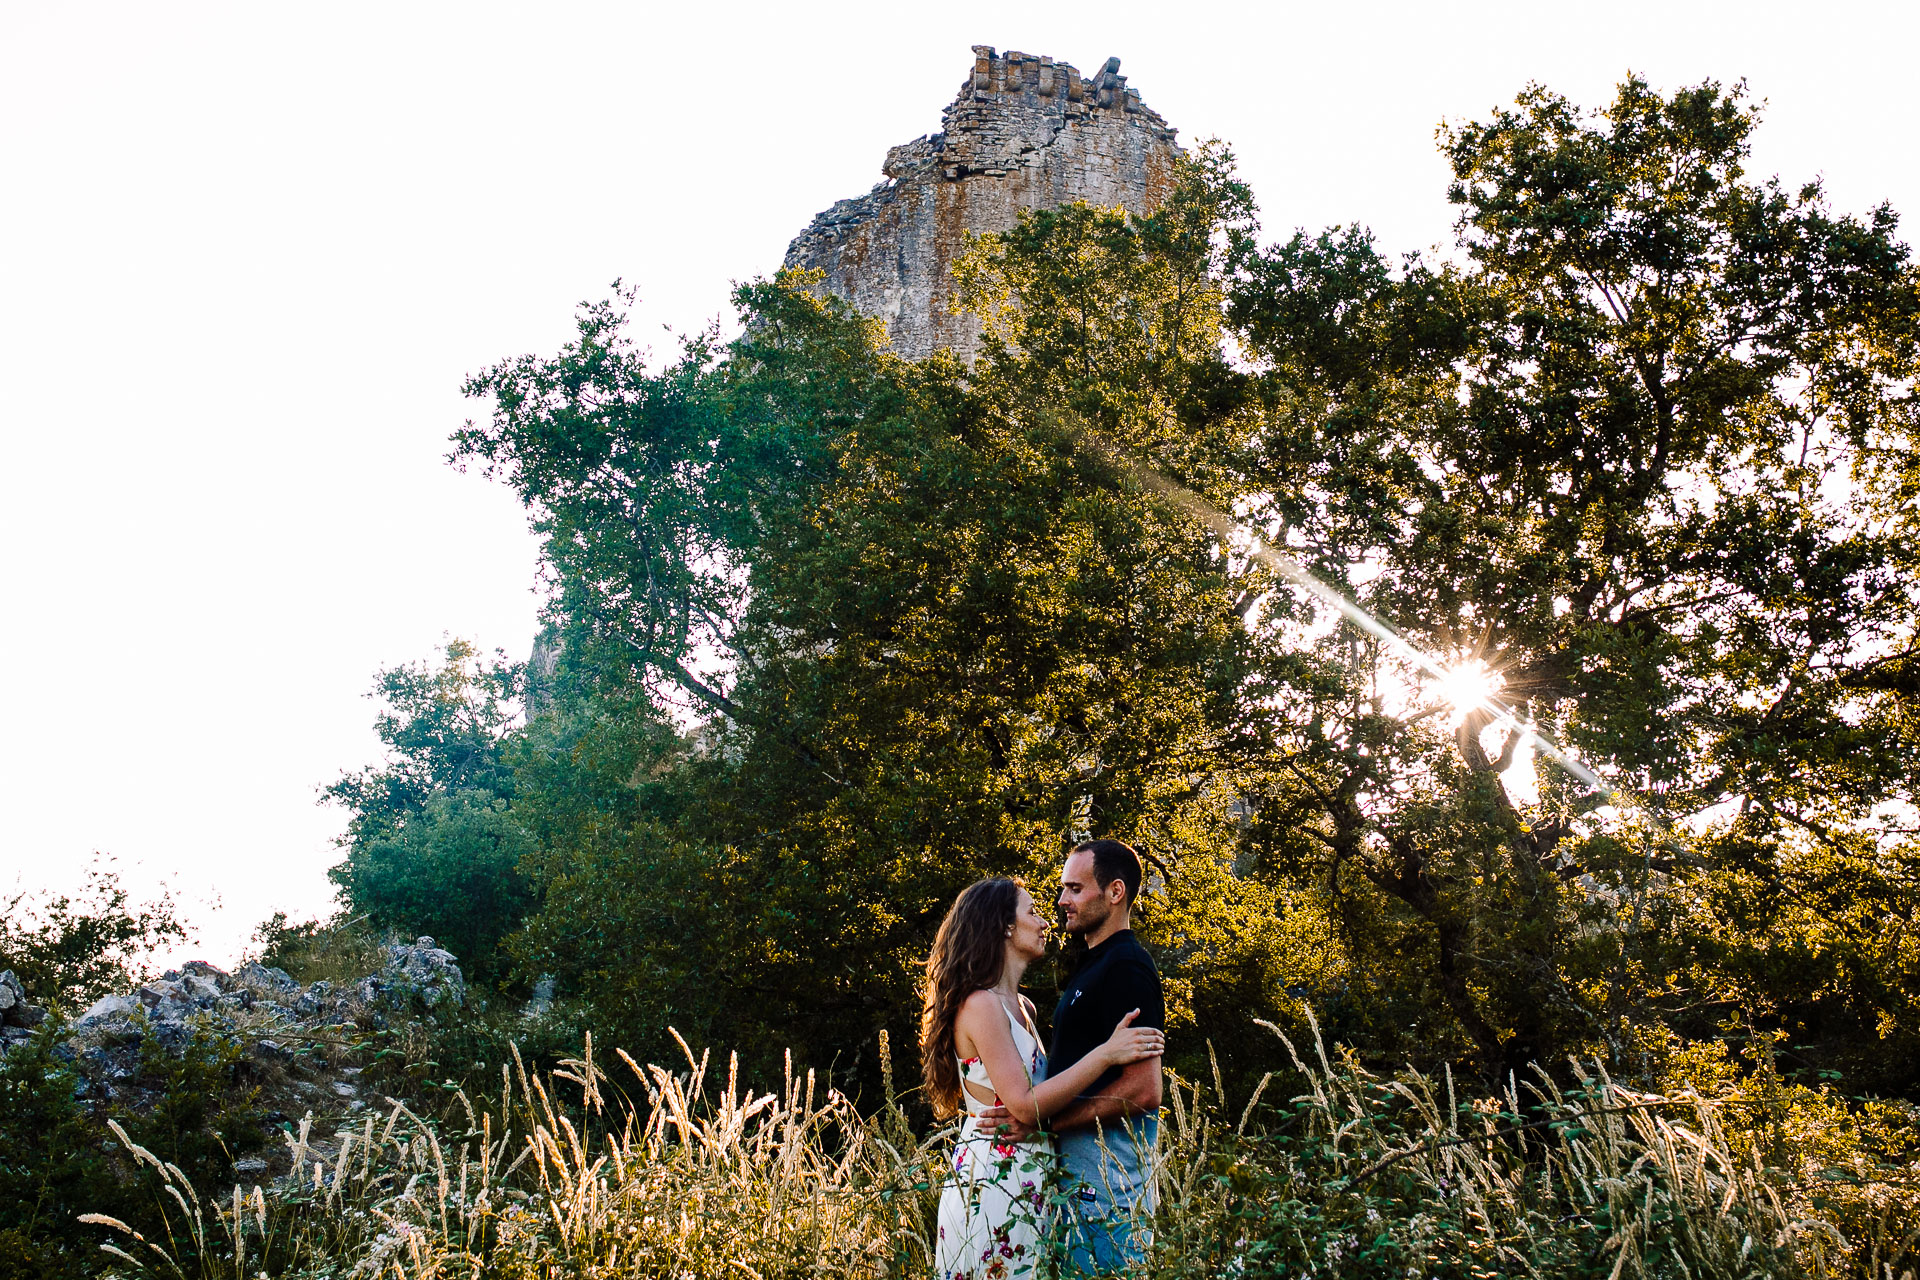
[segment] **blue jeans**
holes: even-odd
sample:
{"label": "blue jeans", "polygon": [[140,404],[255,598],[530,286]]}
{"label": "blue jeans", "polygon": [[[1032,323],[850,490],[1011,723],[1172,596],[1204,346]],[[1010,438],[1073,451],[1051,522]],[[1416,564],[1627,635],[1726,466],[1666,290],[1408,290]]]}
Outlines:
{"label": "blue jeans", "polygon": [[1157,1204],[1153,1159],[1157,1145],[1157,1116],[1141,1116],[1068,1131],[1058,1136],[1066,1198],[1064,1218],[1065,1274],[1089,1276],[1127,1272],[1143,1265],[1153,1240],[1151,1217]]}

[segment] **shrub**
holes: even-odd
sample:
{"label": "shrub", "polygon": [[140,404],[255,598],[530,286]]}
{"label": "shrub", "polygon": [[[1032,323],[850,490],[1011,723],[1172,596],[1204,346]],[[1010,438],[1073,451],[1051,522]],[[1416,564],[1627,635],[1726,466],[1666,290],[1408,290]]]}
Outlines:
{"label": "shrub", "polygon": [[231,1176],[234,1158],[263,1147],[266,1136],[256,1114],[257,1089],[239,1083],[237,1069],[242,1057],[238,1041],[203,1024],[192,1024],[183,1043],[170,1043],[148,1023],[140,1044],[136,1082],[143,1096],[133,1105],[115,1105],[111,1113],[147,1148],[187,1176],[204,1184],[222,1182]]}
{"label": "shrub", "polygon": [[87,871],[84,886],[77,893],[15,894],[0,902],[0,969],[13,969],[31,998],[72,1010],[110,992],[125,990],[143,980],[148,971],[139,957],[188,936],[169,894],[142,905],[133,905],[109,860],[97,859]]}
{"label": "shrub", "polygon": [[0,1280],[48,1280],[84,1272],[93,1252],[92,1235],[74,1220],[76,1213],[121,1201],[99,1147],[104,1133],[90,1123],[76,1096],[78,1078],[55,1051],[66,1027],[57,1016],[39,1026],[33,1037],[0,1057],[0,1205],[7,1206],[0,1230]]}
{"label": "shrub", "polygon": [[282,969],[303,985],[322,980],[340,984],[380,971],[387,961],[387,945],[398,937],[385,935],[369,926],[363,916],[293,923],[284,912],[277,912],[255,930],[253,938],[260,948],[259,963]]}

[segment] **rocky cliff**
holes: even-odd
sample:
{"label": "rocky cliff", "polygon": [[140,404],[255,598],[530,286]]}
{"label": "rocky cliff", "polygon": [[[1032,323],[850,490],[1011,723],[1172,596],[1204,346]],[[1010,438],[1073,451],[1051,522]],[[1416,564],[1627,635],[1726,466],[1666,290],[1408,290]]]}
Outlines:
{"label": "rocky cliff", "polygon": [[980,323],[952,308],[952,263],[964,251],[966,234],[999,231],[1013,226],[1022,210],[1051,208],[1078,201],[1145,214],[1156,209],[1173,182],[1176,132],[1129,87],[1114,57],[1092,78],[1054,59],[975,45],[974,69],[944,114],[942,131],[890,149],[883,169],[887,179],[864,196],[840,201],[819,216],[787,249],[785,267],[822,269],[826,287],[863,313],[886,321],[891,349],[915,360],[943,347],[970,361],[976,349]]}

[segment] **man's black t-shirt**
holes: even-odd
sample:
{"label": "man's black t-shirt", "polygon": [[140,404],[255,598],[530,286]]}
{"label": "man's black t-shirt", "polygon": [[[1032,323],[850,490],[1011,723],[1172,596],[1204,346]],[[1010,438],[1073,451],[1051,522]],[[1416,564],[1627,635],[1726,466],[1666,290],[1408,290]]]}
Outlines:
{"label": "man's black t-shirt", "polygon": [[[1141,1014],[1131,1025],[1164,1029],[1165,1015],[1160,979],[1150,955],[1130,930],[1122,930],[1087,952],[1083,962],[1066,985],[1054,1012],[1048,1069],[1050,1075],[1058,1075],[1105,1042],[1125,1015],[1137,1008]],[[1122,1068],[1111,1067],[1082,1096],[1099,1093],[1120,1076]]]}

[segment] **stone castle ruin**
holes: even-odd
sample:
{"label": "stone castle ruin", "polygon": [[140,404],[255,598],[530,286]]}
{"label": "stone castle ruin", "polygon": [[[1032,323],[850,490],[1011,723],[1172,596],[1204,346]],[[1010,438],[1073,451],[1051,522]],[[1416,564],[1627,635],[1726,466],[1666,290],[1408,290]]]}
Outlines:
{"label": "stone castle ruin", "polygon": [[909,359],[921,359],[944,347],[970,363],[977,347],[979,319],[952,307],[952,265],[965,249],[965,235],[1011,229],[1021,211],[1051,208],[1079,201],[1144,215],[1158,208],[1173,183],[1176,132],[1128,86],[1114,57],[1091,79],[1066,62],[976,45],[973,71],[943,115],[942,131],[890,149],[883,167],[886,179],[866,195],[836,202],[789,245],[784,267],[822,269],[825,287],[866,315],[885,321],[891,350]]}

